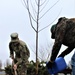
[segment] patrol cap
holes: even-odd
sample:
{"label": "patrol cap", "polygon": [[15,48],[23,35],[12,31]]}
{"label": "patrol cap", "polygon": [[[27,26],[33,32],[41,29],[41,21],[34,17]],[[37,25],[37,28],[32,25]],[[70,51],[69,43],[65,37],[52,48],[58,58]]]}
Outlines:
{"label": "patrol cap", "polygon": [[52,32],[55,30],[56,24],[54,24],[53,26],[52,24],[51,31]]}
{"label": "patrol cap", "polygon": [[13,33],[9,36],[11,37],[11,42],[19,41],[18,40],[18,33]]}

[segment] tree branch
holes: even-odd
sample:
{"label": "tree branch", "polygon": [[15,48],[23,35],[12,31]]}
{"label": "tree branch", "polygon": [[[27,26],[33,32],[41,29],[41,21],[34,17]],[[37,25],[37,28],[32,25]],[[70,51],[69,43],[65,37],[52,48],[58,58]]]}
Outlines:
{"label": "tree branch", "polygon": [[49,11],[60,1],[58,0],[55,4],[48,9],[39,19],[40,19]]}
{"label": "tree branch", "polygon": [[45,27],[39,30],[39,32],[50,26],[57,18],[60,14],[62,10],[61,8],[59,15],[58,13],[58,15],[55,19],[55,20]]}
{"label": "tree branch", "polygon": [[28,0],[27,1],[27,8],[29,15],[29,20],[30,18],[31,27],[35,30],[33,31],[37,32],[32,23],[31,16],[31,14],[29,8]]}
{"label": "tree branch", "polygon": [[46,0],[48,1],[46,3],[40,11],[41,13],[42,11],[46,6],[49,1],[50,0]]}
{"label": "tree branch", "polygon": [[41,6],[45,4],[44,3],[47,1],[45,0],[43,0],[45,1],[39,5]]}

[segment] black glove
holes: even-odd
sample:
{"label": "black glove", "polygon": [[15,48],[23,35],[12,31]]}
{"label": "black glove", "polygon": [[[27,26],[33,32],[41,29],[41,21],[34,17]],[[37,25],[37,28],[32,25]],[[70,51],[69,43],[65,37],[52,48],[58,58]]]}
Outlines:
{"label": "black glove", "polygon": [[53,62],[51,61],[49,61],[46,66],[47,66],[48,70],[50,68],[52,68],[53,64]]}
{"label": "black glove", "polygon": [[58,58],[60,57],[64,58],[64,56],[63,55],[59,55]]}

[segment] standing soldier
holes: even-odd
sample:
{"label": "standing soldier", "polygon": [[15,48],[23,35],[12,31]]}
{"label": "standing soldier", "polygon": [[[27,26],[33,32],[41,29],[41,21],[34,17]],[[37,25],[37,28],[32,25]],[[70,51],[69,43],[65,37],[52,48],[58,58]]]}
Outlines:
{"label": "standing soldier", "polygon": [[20,40],[19,41],[18,34],[16,33],[12,33],[11,36],[11,40],[9,44],[10,54],[11,59],[13,60],[14,64],[13,66],[14,70],[17,70],[17,75],[27,75],[27,66],[29,62],[28,63],[28,59],[30,55],[30,54],[29,50],[26,44],[24,43],[26,42],[24,42]]}

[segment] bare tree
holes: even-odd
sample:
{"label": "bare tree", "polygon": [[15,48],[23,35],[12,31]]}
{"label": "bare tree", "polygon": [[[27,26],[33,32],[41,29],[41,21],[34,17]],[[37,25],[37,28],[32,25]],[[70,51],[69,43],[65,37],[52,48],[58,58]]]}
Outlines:
{"label": "bare tree", "polygon": [[[50,7],[46,10],[43,9],[46,7],[50,0],[23,0],[23,2],[28,12],[31,26],[36,33],[36,75],[38,75],[38,36],[39,32],[50,26],[54,21],[51,23],[42,28],[40,28],[41,24],[40,26],[41,23],[41,19],[50,11],[51,8],[52,10],[52,6],[53,7],[60,1],[58,0]],[[56,21],[57,16],[55,19]],[[43,13],[42,14],[42,12],[43,12]],[[60,14],[60,13],[59,12],[59,14]]]}

